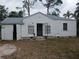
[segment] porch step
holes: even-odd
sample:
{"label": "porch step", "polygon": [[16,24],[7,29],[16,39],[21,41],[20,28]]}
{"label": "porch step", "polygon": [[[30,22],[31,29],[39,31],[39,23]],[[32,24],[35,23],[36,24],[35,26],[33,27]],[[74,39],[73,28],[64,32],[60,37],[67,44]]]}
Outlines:
{"label": "porch step", "polygon": [[43,37],[38,36],[40,37],[36,37],[36,40],[45,40],[45,38]]}
{"label": "porch step", "polygon": [[45,38],[40,36],[38,37],[22,37],[21,41],[22,40],[37,40],[42,41],[40,40],[45,40]]}

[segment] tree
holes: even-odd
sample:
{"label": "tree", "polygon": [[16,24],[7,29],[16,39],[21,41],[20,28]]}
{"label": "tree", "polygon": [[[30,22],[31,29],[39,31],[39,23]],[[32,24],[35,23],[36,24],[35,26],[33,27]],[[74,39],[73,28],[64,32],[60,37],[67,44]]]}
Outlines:
{"label": "tree", "polygon": [[[30,7],[34,5],[34,3],[38,0],[31,0],[33,1],[29,0],[24,0],[23,3],[23,7],[15,7],[18,9],[23,9],[23,15],[25,12],[25,8],[27,10],[28,14],[29,17],[30,15]],[[42,0],[40,0],[40,1],[41,1]]]}
{"label": "tree", "polygon": [[59,16],[60,10],[56,8],[55,11],[52,12],[52,15],[57,16]]}
{"label": "tree", "polygon": [[10,12],[8,17],[23,17],[23,11],[15,12],[17,11],[12,11]]}
{"label": "tree", "polygon": [[52,15],[57,16],[59,16],[59,14],[58,14],[54,11],[53,10]]}
{"label": "tree", "polygon": [[18,17],[23,17],[23,11],[19,11],[18,13]]}
{"label": "tree", "polygon": [[30,1],[28,0],[24,0],[23,3],[24,3],[23,8],[26,8],[28,13],[28,16],[30,16]]}
{"label": "tree", "polygon": [[8,17],[18,17],[18,13],[16,11],[12,11],[10,12]]}
{"label": "tree", "polygon": [[79,2],[75,5],[77,5],[77,7],[74,13],[75,15],[75,17],[77,21],[77,34],[79,37]]}
{"label": "tree", "polygon": [[62,4],[63,2],[60,0],[46,0],[46,4],[43,5],[47,8],[47,14],[49,14],[49,8],[51,7],[55,8],[54,7]]}
{"label": "tree", "polygon": [[79,3],[75,4],[77,5],[77,7],[74,13],[75,15],[75,17],[78,21],[79,19]]}
{"label": "tree", "polygon": [[8,11],[7,12],[8,8],[7,7],[6,9],[4,5],[0,5],[0,19],[2,20],[7,17]]}
{"label": "tree", "polygon": [[73,16],[73,15],[74,14],[69,11],[68,11],[64,14],[63,15],[64,17],[69,19],[69,18]]}
{"label": "tree", "polygon": [[[34,5],[34,3],[38,0],[31,0],[33,1],[28,0],[24,0],[23,3],[23,10],[24,8],[27,9],[28,15],[29,17],[30,15],[30,7]],[[40,1],[41,1],[42,0],[40,0]]]}

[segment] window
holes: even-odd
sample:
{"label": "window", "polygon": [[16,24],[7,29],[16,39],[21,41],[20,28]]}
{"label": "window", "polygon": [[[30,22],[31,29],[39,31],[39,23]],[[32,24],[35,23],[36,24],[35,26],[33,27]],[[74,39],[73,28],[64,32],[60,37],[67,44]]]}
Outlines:
{"label": "window", "polygon": [[67,31],[67,23],[63,23],[63,30],[66,31]]}
{"label": "window", "polygon": [[34,26],[28,26],[28,34],[33,34],[34,32]]}
{"label": "window", "polygon": [[51,27],[48,25],[46,25],[45,28],[45,34],[50,34],[51,32]]}

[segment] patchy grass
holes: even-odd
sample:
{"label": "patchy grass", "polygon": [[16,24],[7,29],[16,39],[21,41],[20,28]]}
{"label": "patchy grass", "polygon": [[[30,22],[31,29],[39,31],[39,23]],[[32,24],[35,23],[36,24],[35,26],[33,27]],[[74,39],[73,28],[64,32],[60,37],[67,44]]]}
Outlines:
{"label": "patchy grass", "polygon": [[4,56],[4,59],[79,59],[79,38],[52,38],[54,39],[49,39],[42,41],[34,41],[36,40],[30,41],[0,41],[0,45],[5,44],[13,44],[17,47],[17,51],[11,55],[9,56]]}

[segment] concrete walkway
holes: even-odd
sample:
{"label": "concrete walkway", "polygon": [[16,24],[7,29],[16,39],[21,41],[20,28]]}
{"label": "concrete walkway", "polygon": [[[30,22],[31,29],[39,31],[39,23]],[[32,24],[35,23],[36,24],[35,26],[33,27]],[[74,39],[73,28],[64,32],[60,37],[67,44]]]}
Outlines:
{"label": "concrete walkway", "polygon": [[0,59],[3,59],[1,56],[10,55],[16,51],[16,47],[13,45],[7,44],[5,44],[1,46],[0,47]]}

